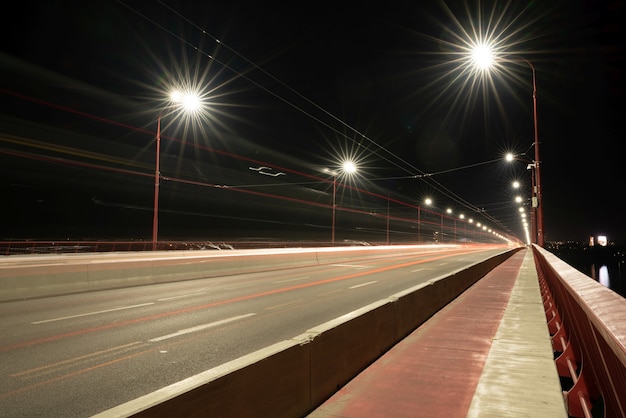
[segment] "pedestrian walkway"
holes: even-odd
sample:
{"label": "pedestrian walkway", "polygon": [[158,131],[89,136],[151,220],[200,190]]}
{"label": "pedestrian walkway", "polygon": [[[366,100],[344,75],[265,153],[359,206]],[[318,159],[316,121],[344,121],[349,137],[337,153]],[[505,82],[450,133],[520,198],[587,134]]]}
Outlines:
{"label": "pedestrian walkway", "polygon": [[342,388],[326,402],[310,414],[310,418],[418,417],[567,417],[560,382],[557,373],[532,251],[524,248],[492,271],[403,340]]}

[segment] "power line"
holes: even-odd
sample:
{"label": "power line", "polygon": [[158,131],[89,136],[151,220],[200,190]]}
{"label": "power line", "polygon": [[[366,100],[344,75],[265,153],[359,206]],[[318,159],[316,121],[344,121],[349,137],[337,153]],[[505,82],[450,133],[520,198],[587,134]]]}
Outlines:
{"label": "power line", "polygon": [[[340,124],[376,148],[370,151],[378,157],[409,174],[414,178],[420,179],[438,192],[469,210],[479,213],[504,230],[511,232],[504,224],[480,208],[464,199],[436,180],[431,177],[436,174],[455,171],[496,161],[495,160],[447,170],[437,173],[426,173],[370,138],[366,135],[320,106],[265,70],[260,66],[237,51],[178,11],[159,0],[159,4],[230,52],[243,60],[252,67],[247,73],[253,69],[259,71],[313,107]],[[262,90],[309,117],[326,128],[359,146],[363,146],[361,142],[357,142],[354,138],[346,136],[345,132],[340,131],[318,117],[307,111],[293,102],[257,82],[241,71],[236,70],[226,63],[163,26],[139,11],[131,7],[122,0],[117,0],[120,4],[194,50],[248,81]],[[388,155],[382,155],[381,150]]]}

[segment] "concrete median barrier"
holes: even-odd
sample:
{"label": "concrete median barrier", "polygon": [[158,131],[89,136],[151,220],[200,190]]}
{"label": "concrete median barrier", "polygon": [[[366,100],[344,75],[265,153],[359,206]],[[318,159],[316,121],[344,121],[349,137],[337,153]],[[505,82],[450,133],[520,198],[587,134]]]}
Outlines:
{"label": "concrete median barrier", "polygon": [[305,416],[326,400],[340,388],[440,309],[517,251],[513,250],[448,275],[440,277],[325,323],[289,340],[283,341],[101,413],[95,418],[123,417],[217,416],[226,417],[250,417],[257,416],[288,417]]}

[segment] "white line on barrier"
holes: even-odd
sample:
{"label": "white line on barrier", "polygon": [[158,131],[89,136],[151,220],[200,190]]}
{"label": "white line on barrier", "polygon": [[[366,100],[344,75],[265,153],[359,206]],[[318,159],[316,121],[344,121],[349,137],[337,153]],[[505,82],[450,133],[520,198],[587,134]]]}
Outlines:
{"label": "white line on barrier", "polygon": [[156,342],[186,334],[199,331],[216,326],[231,322],[248,317],[256,315],[256,313],[251,313],[237,316],[214,322],[201,325],[194,327],[181,330],[177,331],[177,332],[148,340],[150,342]]}
{"label": "white line on barrier", "polygon": [[32,322],[30,323],[34,325],[51,322],[63,320],[92,315],[94,315],[122,310],[152,305],[155,303],[151,302],[142,304],[125,306],[114,308],[98,311],[89,312],[68,316],[49,319]]}

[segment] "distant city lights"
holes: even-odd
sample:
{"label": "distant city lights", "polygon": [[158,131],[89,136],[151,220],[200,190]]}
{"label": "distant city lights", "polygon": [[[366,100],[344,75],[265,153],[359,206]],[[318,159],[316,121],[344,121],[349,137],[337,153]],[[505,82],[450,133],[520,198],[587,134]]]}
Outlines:
{"label": "distant city lights", "polygon": [[589,246],[593,246],[595,245],[602,246],[604,247],[608,245],[608,241],[607,236],[603,235],[598,235],[597,237],[591,236],[589,238]]}

